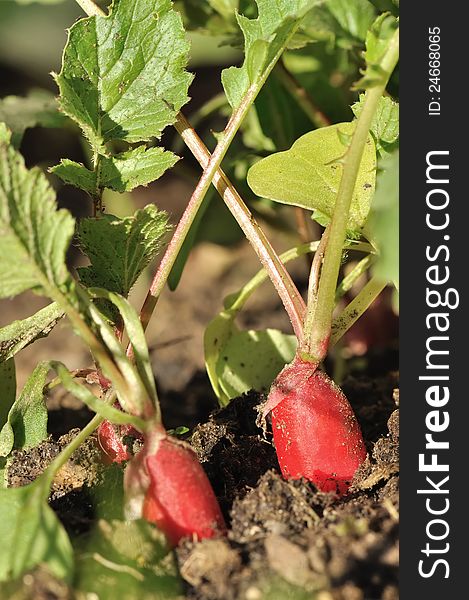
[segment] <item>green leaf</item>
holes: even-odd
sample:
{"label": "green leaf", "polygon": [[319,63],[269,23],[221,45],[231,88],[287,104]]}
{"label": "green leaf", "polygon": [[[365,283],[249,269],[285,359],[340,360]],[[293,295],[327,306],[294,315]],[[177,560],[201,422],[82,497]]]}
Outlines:
{"label": "green leaf", "polygon": [[9,144],[11,140],[11,132],[7,127],[5,123],[1,122],[0,123],[0,143],[2,143]]}
{"label": "green leaf", "polygon": [[65,256],[74,231],[74,221],[69,212],[63,209],[56,211],[55,194],[44,175],[39,169],[26,170],[22,156],[11,147],[0,141],[0,297],[4,298],[16,295],[28,289],[47,296],[52,289],[63,287],[71,280],[65,264]]}
{"label": "green leaf", "polygon": [[0,519],[0,538],[2,542],[2,552],[0,552],[0,581],[5,581],[17,578],[27,571],[41,564],[45,564],[54,576],[71,582],[73,571],[73,551],[68,537],[63,527],[47,503],[49,488],[47,478],[40,478],[32,484],[18,488],[0,489],[0,514],[9,517]]}
{"label": "green leaf", "polygon": [[338,45],[339,47],[349,49],[362,44],[365,40],[367,32],[377,14],[368,0],[333,0],[328,0],[321,3],[307,14],[301,25],[299,37],[303,36],[307,39],[314,41],[319,40],[327,40]]}
{"label": "green leaf", "polygon": [[[387,152],[390,153],[396,147],[399,137],[399,104],[386,95],[380,98],[378,106],[371,125],[371,131],[377,147],[377,151],[382,155]],[[352,105],[352,110],[357,119],[362,111],[365,95],[361,94],[358,102]]]}
{"label": "green leaf", "polygon": [[0,429],[1,430],[8,420],[8,414],[16,398],[16,377],[15,364],[13,359],[9,359],[4,362],[0,363]]}
{"label": "green leaf", "polygon": [[56,303],[51,303],[30,317],[22,320],[17,320],[6,326],[0,329],[0,362],[10,359],[21,350],[36,340],[47,336],[52,330],[64,314]]}
{"label": "green leaf", "polygon": [[49,171],[60,178],[66,184],[74,186],[87,192],[91,195],[96,194],[97,182],[96,172],[88,170],[83,164],[67,159],[62,159],[60,163],[50,168]]}
{"label": "green leaf", "polygon": [[163,600],[180,598],[182,590],[173,555],[167,549],[164,539],[154,526],[143,520],[127,521],[114,520],[110,521],[100,520],[95,530],[89,535],[81,540],[78,552],[78,571],[74,581],[79,598],[119,598],[119,600]]}
{"label": "green leaf", "polygon": [[35,447],[47,437],[47,425],[48,415],[45,403],[43,390],[50,367],[48,362],[41,362],[35,369],[25,384],[21,393],[10,408],[7,421],[3,426],[0,432],[0,456],[8,456],[13,448],[22,449]]}
{"label": "green leaf", "polygon": [[168,224],[168,216],[164,211],[160,211],[153,205],[149,205],[139,210],[131,217],[119,218],[112,215],[104,215],[97,219],[83,219],[80,223],[78,234],[81,248],[88,256],[91,262],[90,266],[78,269],[80,279],[86,286],[103,288],[127,296],[130,290],[143,270],[156,256],[162,245],[162,239],[169,229]]}
{"label": "green leaf", "polygon": [[95,396],[91,391],[81,384],[77,383],[63,363],[53,360],[50,364],[50,368],[55,370],[66,390],[82,402],[92,410],[110,422],[121,425],[130,423],[140,429],[143,426],[141,420],[111,406]]}
{"label": "green leaf", "polygon": [[245,43],[244,53],[245,57],[243,66],[226,68],[222,74],[222,83],[231,106],[235,109],[239,106],[248,89],[253,85],[260,86],[287,45],[307,11],[315,4],[317,0],[256,0],[258,8],[258,18],[250,19],[237,13],[237,20],[244,37]]}
{"label": "green leaf", "polygon": [[398,28],[398,20],[393,16],[388,13],[384,13],[377,18],[367,33],[366,42],[366,50],[364,54],[366,65],[363,76],[355,85],[355,89],[366,89],[378,85],[387,80],[390,74],[383,69],[381,63],[388,49],[390,40]]}
{"label": "green leaf", "polygon": [[393,282],[398,288],[399,274],[399,150],[381,160],[379,164],[380,171],[378,175],[376,192],[366,229],[370,231],[370,236],[377,245],[379,252],[379,257],[373,268],[373,274],[386,281]]}
{"label": "green leaf", "polygon": [[219,383],[226,395],[231,399],[236,397],[252,389],[261,392],[267,392],[275,378],[285,365],[293,360],[296,351],[297,341],[295,335],[287,335],[277,330],[268,329],[260,331],[243,331],[232,335],[224,345],[219,357],[216,370]]}
{"label": "green leaf", "polygon": [[66,121],[64,115],[59,112],[56,99],[51,93],[44,90],[36,90],[29,93],[27,97],[13,96],[8,96],[0,100],[0,121],[5,122],[12,132],[12,142],[15,147],[18,148],[24,133],[26,129],[38,126],[53,128],[63,127]]}
{"label": "green leaf", "polygon": [[138,186],[145,185],[159,178],[165,171],[173,166],[180,159],[172,153],[157,147],[146,149],[143,145],[127,152],[120,154],[109,159],[103,159],[100,170],[100,185],[121,192],[130,191]]}
{"label": "green leaf", "polygon": [[[343,141],[353,133],[355,123],[342,123],[313,131],[299,138],[288,151],[274,154],[260,161],[251,168],[248,174],[248,184],[257,195],[279,202],[302,207],[311,210],[317,210],[329,217],[332,215],[342,175],[341,159],[346,151]],[[350,212],[348,228],[352,231],[360,230],[364,224],[368,214],[375,187],[376,152],[373,140],[369,135],[363,155]]]}
{"label": "green leaf", "polygon": [[230,400],[222,388],[218,374],[217,367],[221,354],[227,342],[238,330],[234,323],[234,318],[237,313],[234,311],[224,310],[212,320],[207,327],[204,334],[204,350],[206,370],[212,386],[221,406],[225,406]]}
{"label": "green leaf", "polygon": [[159,137],[166,126],[174,122],[178,111],[188,100],[187,91],[193,76],[184,70],[187,63],[189,46],[179,15],[173,8],[170,0],[115,0],[110,15],[106,17],[97,16],[80,20],[71,27],[64,53],[62,69],[56,78],[60,91],[60,103],[63,111],[80,125],[88,138],[95,152],[107,155],[106,143],[113,140],[124,140],[130,143],[149,140],[153,137]]}
{"label": "green leaf", "polygon": [[112,157],[102,157],[99,163],[98,171],[91,171],[81,164],[65,159],[58,165],[49,170],[58,176],[66,183],[84,190],[91,194],[96,193],[98,186],[102,188],[109,188],[121,193],[130,191],[136,187],[147,184],[159,178],[165,171],[173,166],[180,159],[172,153],[165,151],[161,148],[155,147],[147,149],[142,145],[131,150]]}

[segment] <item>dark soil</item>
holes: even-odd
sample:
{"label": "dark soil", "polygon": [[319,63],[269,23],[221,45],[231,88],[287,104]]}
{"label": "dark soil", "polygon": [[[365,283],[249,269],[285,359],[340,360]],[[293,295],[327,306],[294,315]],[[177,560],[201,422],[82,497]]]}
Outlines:
{"label": "dark soil", "polygon": [[201,543],[186,542],[177,551],[181,574],[187,584],[187,597],[200,600],[275,598],[316,598],[320,600],[392,600],[398,598],[397,580],[398,552],[398,420],[396,378],[392,375],[372,382],[366,379],[349,378],[343,385],[360,421],[371,454],[355,477],[349,496],[338,501],[330,495],[319,492],[306,480],[287,482],[280,477],[273,446],[256,424],[256,406],[261,400],[255,393],[239,398],[228,407],[214,413],[207,422],[195,429],[191,440],[212,482],[230,522],[230,528],[227,540],[207,540]]}
{"label": "dark soil", "polygon": [[[313,485],[303,480],[287,482],[281,478],[269,433],[257,428],[257,408],[263,399],[253,392],[235,400],[227,407],[213,412],[206,422],[193,428],[190,439],[215,489],[229,526],[227,538],[199,542],[185,541],[176,550],[180,573],[185,584],[186,598],[201,600],[282,600],[286,599],[339,600],[397,600],[398,537],[398,398],[396,377],[392,374],[371,381],[363,377],[349,377],[342,385],[361,423],[370,455],[356,475],[350,493],[341,500],[317,491]],[[120,487],[119,472],[103,465],[94,439],[90,439],[59,474],[53,488],[51,504],[73,538],[88,531],[99,516],[94,508],[101,488]],[[29,452],[17,452],[8,472],[9,486],[23,485],[38,476],[76,432],[72,431],[56,440],[51,437],[39,447]],[[22,598],[53,600],[72,597],[62,586],[39,570],[24,583]],[[198,394],[194,392],[188,423],[193,424],[197,412]],[[203,414],[209,408],[206,398],[200,407]],[[106,518],[120,518],[115,513]]]}

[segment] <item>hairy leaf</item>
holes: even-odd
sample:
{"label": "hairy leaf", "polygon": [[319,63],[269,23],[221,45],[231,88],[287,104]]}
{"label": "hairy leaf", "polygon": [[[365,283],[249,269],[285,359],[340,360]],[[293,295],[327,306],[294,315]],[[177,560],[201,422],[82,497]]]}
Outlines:
{"label": "hairy leaf", "polygon": [[366,227],[379,250],[379,257],[373,268],[374,274],[386,281],[394,282],[398,288],[399,274],[399,150],[381,160],[379,164],[380,171],[377,178],[377,185],[375,197],[373,201],[372,208]]}
{"label": "hairy leaf", "polygon": [[287,335],[277,330],[269,329],[260,331],[243,331],[232,335],[223,348],[217,363],[217,375],[220,386],[230,399],[234,398],[252,389],[261,392],[267,392],[275,378],[285,365],[293,360],[296,351],[297,341],[295,335]]}
{"label": "hairy leaf", "polygon": [[0,329],[0,362],[10,359],[21,350],[36,340],[47,336],[63,316],[63,311],[58,307],[56,303],[52,303],[30,317],[22,320],[18,320]]}
{"label": "hairy leaf", "polygon": [[[317,210],[331,218],[334,207],[342,175],[341,159],[346,151],[344,143],[349,139],[355,127],[354,123],[342,123],[313,131],[299,138],[288,151],[273,154],[254,165],[248,173],[248,184],[257,195],[279,202],[302,207],[311,210]],[[373,140],[369,135],[363,155],[349,217],[349,230],[354,231],[361,230],[367,217],[375,186],[376,152]]]}
{"label": "hairy leaf", "polygon": [[56,210],[55,194],[44,175],[38,168],[27,170],[22,157],[10,146],[0,141],[0,298],[13,296],[32,288],[35,292],[45,295],[53,288],[63,287],[70,279],[65,262],[65,255],[74,231],[74,220],[66,210]]}
{"label": "hairy leaf", "polygon": [[[397,144],[399,137],[399,104],[386,96],[381,97],[371,125],[371,132],[376,143],[378,152],[382,155],[387,152],[391,152]],[[361,113],[365,96],[362,93],[358,102],[352,105],[352,109],[357,119]]]}
{"label": "hairy leaf", "polygon": [[80,20],[71,27],[64,53],[62,69],[56,78],[60,91],[60,103],[63,111],[81,126],[95,151],[107,155],[106,143],[112,140],[124,140],[128,142],[137,142],[160,136],[163,129],[174,122],[177,113],[188,100],[187,92],[192,76],[184,70],[187,63],[189,46],[185,36],[180,17],[173,8],[170,0],[115,0],[110,15],[106,17],[97,16]]}
{"label": "hairy leaf", "polygon": [[159,178],[167,169],[172,167],[180,159],[172,153],[165,151],[161,148],[155,147],[147,149],[143,145],[112,157],[102,157],[96,171],[91,171],[81,164],[65,159],[58,165],[50,170],[66,183],[73,185],[92,194],[97,191],[98,187],[112,189],[118,192],[128,192],[138,186],[145,185]]}
{"label": "hairy leaf", "polygon": [[50,168],[49,171],[60,178],[65,183],[74,186],[87,192],[91,195],[96,194],[97,188],[97,177],[96,172],[90,170],[82,164],[68,159],[62,159],[60,163]]}
{"label": "hairy leaf", "polygon": [[25,384],[21,393],[10,408],[7,421],[3,426],[0,432],[0,456],[7,456],[13,448],[21,449],[34,447],[47,438],[47,425],[48,415],[44,400],[43,390],[47,375],[50,369],[48,362],[42,362],[35,369]]}
{"label": "hairy leaf", "polygon": [[154,205],[149,205],[139,210],[132,216],[121,219],[111,215],[104,215],[98,219],[85,219],[81,221],[78,234],[81,248],[88,256],[91,262],[91,266],[78,269],[79,277],[87,287],[99,287],[127,296],[138,277],[143,270],[156,255],[161,247],[163,237],[168,230],[168,217],[166,213],[157,209]]}
{"label": "hairy leaf", "polygon": [[2,542],[2,552],[0,552],[0,581],[5,581],[17,578],[27,571],[41,564],[45,564],[54,576],[71,582],[73,569],[73,550],[69,539],[63,527],[53,511],[47,504],[47,500],[49,488],[47,479],[41,478],[33,483],[23,487],[16,488],[0,489],[0,514],[9,517],[0,519],[0,538]]}
{"label": "hairy leaf", "polygon": [[44,90],[35,90],[25,97],[15,96],[8,96],[0,100],[0,121],[5,122],[12,132],[12,142],[15,147],[19,147],[21,140],[26,129],[38,126],[53,128],[62,127],[67,119],[59,111],[56,99],[51,93]]}
{"label": "hairy leaf", "polygon": [[305,14],[318,0],[256,0],[258,8],[258,18],[250,19],[241,14],[237,14],[237,20],[244,37],[245,43],[244,53],[245,57],[243,66],[226,68],[222,74],[222,81],[228,100],[233,108],[237,108],[251,85],[260,85],[273,67],[296,30]]}

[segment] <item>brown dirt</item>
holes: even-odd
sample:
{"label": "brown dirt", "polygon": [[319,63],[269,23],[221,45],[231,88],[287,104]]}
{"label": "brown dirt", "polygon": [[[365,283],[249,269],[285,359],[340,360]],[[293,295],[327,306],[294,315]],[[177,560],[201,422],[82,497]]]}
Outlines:
{"label": "brown dirt", "polygon": [[231,526],[226,540],[207,540],[201,543],[186,542],[177,550],[181,574],[187,585],[187,597],[199,600],[275,598],[314,598],[320,600],[397,600],[398,532],[398,415],[393,392],[396,382],[394,375],[373,382],[351,378],[343,385],[355,407],[370,449],[370,456],[356,475],[349,496],[340,500],[317,491],[312,484],[303,480],[288,482],[281,478],[276,463],[274,449],[255,424],[255,406],[260,399],[253,394],[238,399],[227,408],[216,412],[208,422],[196,428],[192,436],[192,442],[228,514]]}

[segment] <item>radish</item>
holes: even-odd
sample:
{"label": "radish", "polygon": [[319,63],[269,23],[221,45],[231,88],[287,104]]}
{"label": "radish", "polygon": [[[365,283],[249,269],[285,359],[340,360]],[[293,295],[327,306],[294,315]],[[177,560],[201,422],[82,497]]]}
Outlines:
{"label": "radish", "polygon": [[338,386],[323,372],[317,369],[316,364],[297,358],[283,369],[273,384],[263,414],[271,413],[274,441],[279,463],[283,476],[288,479],[306,478],[315,484],[318,489],[325,492],[334,492],[339,495],[346,493],[357,469],[366,457],[366,451],[359,425],[348,400]]}
{"label": "radish", "polygon": [[126,446],[123,441],[124,436],[132,436],[141,440],[142,436],[132,425],[115,425],[106,420],[100,424],[97,432],[99,445],[104,454],[107,461],[113,463],[119,464],[130,459],[131,457]]}
{"label": "radish", "polygon": [[170,544],[174,547],[184,537],[194,537],[198,539],[211,538],[225,533],[226,527],[220,508],[210,483],[194,452],[188,444],[175,439],[168,435],[160,424],[156,428],[146,434],[143,449],[130,461],[125,473],[125,486],[127,498],[127,517],[132,518],[143,518],[157,525],[165,534]]}

